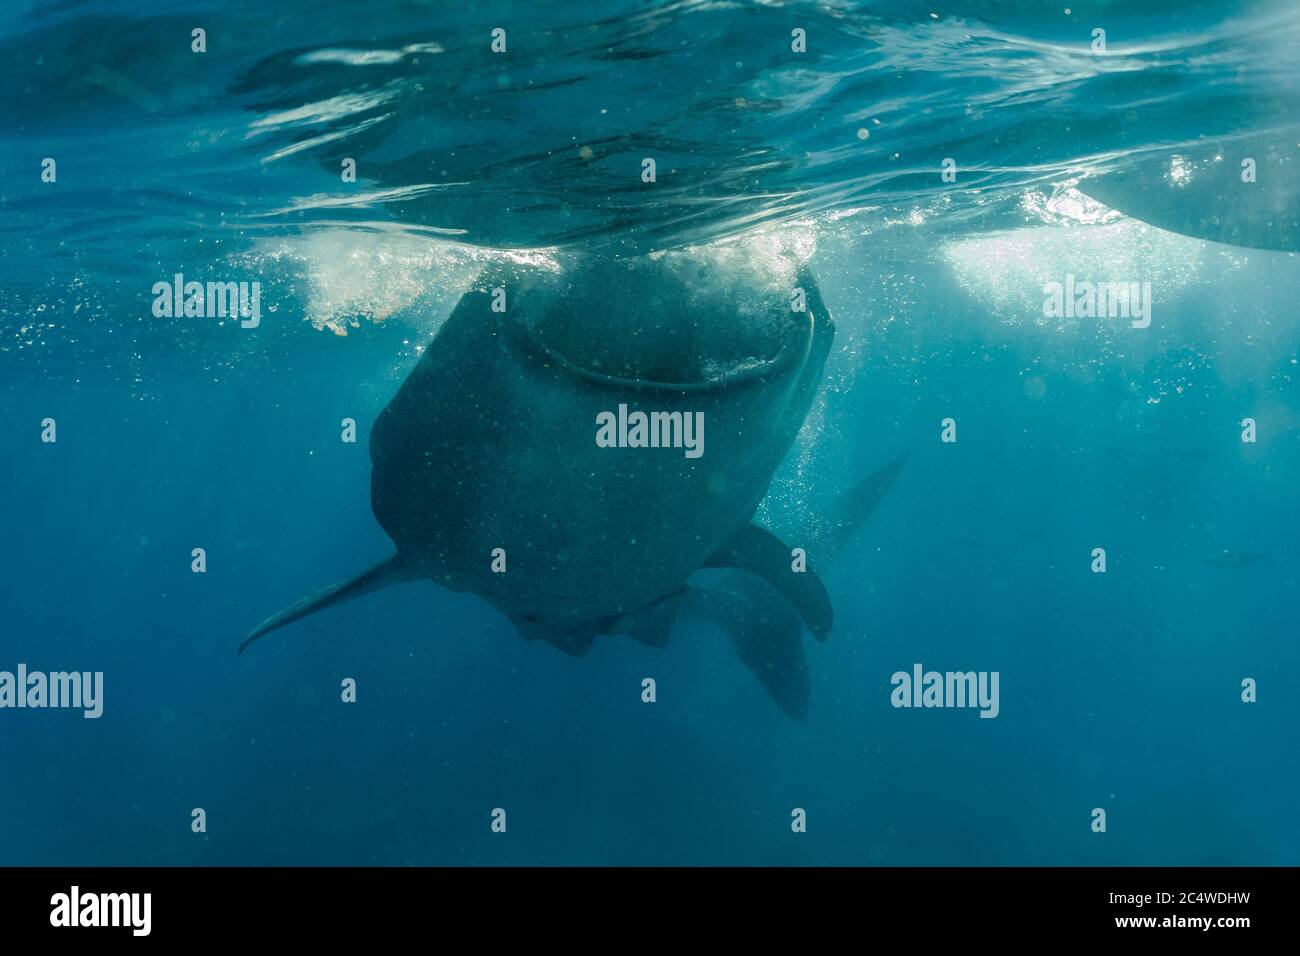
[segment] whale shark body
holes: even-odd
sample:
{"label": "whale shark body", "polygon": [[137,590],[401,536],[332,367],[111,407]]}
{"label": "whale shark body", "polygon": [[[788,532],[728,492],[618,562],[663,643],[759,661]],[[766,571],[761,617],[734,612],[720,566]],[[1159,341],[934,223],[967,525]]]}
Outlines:
{"label": "whale shark body", "polygon": [[[825,640],[834,622],[830,599],[815,567],[820,558],[811,540],[786,542],[751,520],[812,405],[835,330],[811,272],[790,255],[756,256],[743,245],[725,244],[629,259],[586,259],[513,278],[488,274],[462,299],[378,419],[370,435],[372,512],[396,545],[394,555],[356,577],[303,599],[257,626],[240,647],[314,612],[401,582],[424,579],[481,597],[510,619],[521,634],[581,657],[598,634],[620,634],[661,646],[682,616],[702,617],[726,627],[744,661],[787,713],[802,718],[808,702],[800,627]],[[686,579],[702,568],[736,568],[720,588],[689,588]],[[673,435],[693,429],[699,441],[673,444]]]}

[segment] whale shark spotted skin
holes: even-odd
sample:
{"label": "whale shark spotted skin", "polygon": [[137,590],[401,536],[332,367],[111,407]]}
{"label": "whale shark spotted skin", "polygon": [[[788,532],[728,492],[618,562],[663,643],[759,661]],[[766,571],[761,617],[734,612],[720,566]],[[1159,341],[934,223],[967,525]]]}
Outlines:
{"label": "whale shark spotted skin", "polygon": [[[834,619],[829,597],[814,568],[819,555],[809,550],[807,570],[794,571],[791,546],[751,521],[776,469],[791,447],[819,385],[835,329],[810,271],[792,256],[700,248],[629,259],[587,259],[513,278],[488,274],[462,299],[376,422],[371,435],[372,511],[397,548],[393,556],[350,580],[303,599],[254,628],[240,647],[323,608],[405,581],[427,579],[455,591],[474,593],[505,614],[525,638],[545,640],[569,654],[583,655],[597,634],[648,635],[650,619],[675,614],[691,574],[702,568],[736,568],[761,581],[816,638],[826,639]],[[708,432],[707,450],[697,458],[656,447],[603,447],[596,441],[598,416],[622,405],[699,415]],[[492,309],[506,289],[506,309]]]}

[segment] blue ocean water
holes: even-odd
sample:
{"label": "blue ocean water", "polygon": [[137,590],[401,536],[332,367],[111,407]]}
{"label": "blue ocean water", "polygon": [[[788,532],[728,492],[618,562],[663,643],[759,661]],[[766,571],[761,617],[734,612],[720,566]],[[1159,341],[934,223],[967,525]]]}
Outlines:
{"label": "blue ocean water", "polygon": [[[884,4],[614,3],[595,4],[9,3],[0,13],[0,529],[3,539],[0,669],[103,671],[103,716],[89,721],[73,710],[0,708],[0,864],[1298,864],[1296,537],[1300,524],[1300,259],[1284,248],[1248,248],[1166,230],[1090,198],[1089,177],[1164,169],[1133,203],[1160,202],[1207,149],[1233,168],[1263,142],[1260,187],[1297,175],[1300,9],[1290,2]],[[267,615],[392,553],[370,510],[369,428],[482,267],[522,267],[573,251],[628,256],[743,238],[806,256],[838,329],[822,390],[759,515],[779,528],[816,522],[841,490],[904,451],[907,466],[847,549],[822,571],[836,609],[828,642],[804,641],[813,695],[805,723],[782,715],[716,628],[684,621],[665,650],[603,636],[581,660],[519,637],[507,619],[473,596],[411,583],[320,613],[236,656],[238,640]],[[1044,283],[1072,276],[1151,282],[1152,323],[1044,315]],[[154,316],[152,287],[175,276],[261,283],[261,323]],[[925,669],[999,672],[1000,713],[892,707],[891,674]],[[357,443],[340,442],[342,419],[357,421]],[[492,809],[508,811],[508,832],[491,831]],[[791,832],[792,808],[806,810],[807,832]],[[344,678],[356,680],[357,703],[339,700]]]}

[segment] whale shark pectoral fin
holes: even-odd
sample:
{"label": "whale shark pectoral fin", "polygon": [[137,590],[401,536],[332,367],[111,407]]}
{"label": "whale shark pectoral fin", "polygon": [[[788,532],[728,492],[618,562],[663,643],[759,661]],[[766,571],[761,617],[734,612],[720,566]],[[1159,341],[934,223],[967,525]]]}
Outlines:
{"label": "whale shark pectoral fin", "polygon": [[269,632],[326,608],[393,585],[420,579],[420,575],[410,571],[402,563],[399,554],[391,557],[350,580],[337,583],[304,598],[264,621],[248,635],[237,649],[240,654],[255,641]]}
{"label": "whale shark pectoral fin", "polygon": [[766,581],[782,594],[799,613],[805,624],[816,639],[826,641],[833,623],[833,611],[829,595],[822,581],[812,569],[797,573],[791,566],[791,549],[772,533],[751,523],[737,532],[704,563],[703,567],[729,567],[749,571]]}

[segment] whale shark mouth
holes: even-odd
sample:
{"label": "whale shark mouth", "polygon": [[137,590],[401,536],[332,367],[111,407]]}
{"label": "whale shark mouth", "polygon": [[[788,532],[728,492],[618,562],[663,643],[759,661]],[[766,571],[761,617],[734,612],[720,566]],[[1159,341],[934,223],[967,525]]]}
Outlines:
{"label": "whale shark mouth", "polygon": [[516,296],[504,324],[560,366],[594,381],[623,386],[684,390],[716,388],[783,372],[805,354],[811,326],[809,313],[792,309],[799,262],[790,256],[768,261],[744,256],[744,249],[705,246],[632,259],[579,260],[561,273],[540,273],[531,282],[532,287],[560,284],[560,295],[530,296],[528,285]]}

